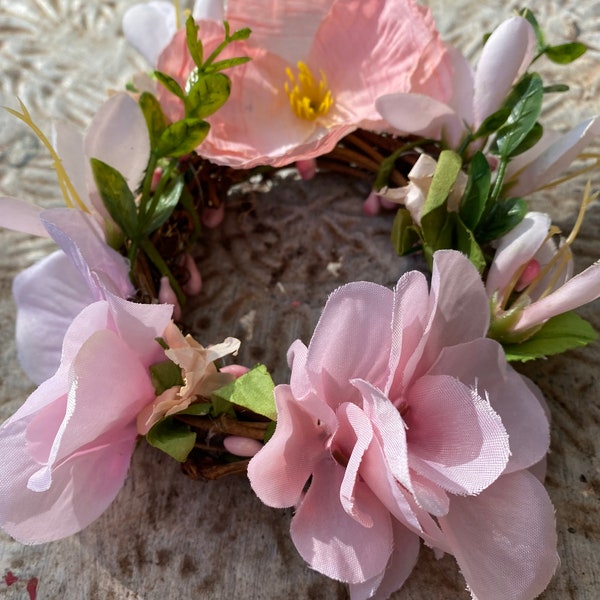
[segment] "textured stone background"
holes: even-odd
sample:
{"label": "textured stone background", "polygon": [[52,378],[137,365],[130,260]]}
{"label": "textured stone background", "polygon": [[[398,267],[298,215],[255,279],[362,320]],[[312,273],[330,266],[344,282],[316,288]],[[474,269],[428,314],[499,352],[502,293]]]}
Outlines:
{"label": "textured stone background", "polygon": [[[210,483],[189,482],[162,454],[144,446],[136,453],[127,483],[115,502],[99,520],[79,535],[48,545],[25,548],[0,532],[0,576],[11,570],[20,580],[8,588],[0,577],[0,594],[8,599],[26,598],[27,581],[38,578],[38,598],[159,600],[165,598],[346,599],[345,587],[309,570],[297,554],[288,537],[290,512],[267,509],[256,499],[243,478]],[[328,292],[347,280],[368,279],[391,285],[407,265],[391,256],[387,242],[388,220],[362,218],[360,204],[365,192],[359,185],[321,176],[316,182],[290,182],[265,195],[234,199],[226,224],[198,249],[198,261],[207,285],[185,320],[205,344],[235,333],[244,340],[241,362],[266,361],[281,382],[286,378],[285,351],[295,337],[307,342]],[[51,118],[65,118],[84,128],[110,88],[121,89],[130,74],[145,66],[120,36],[120,20],[132,0],[0,0],[0,105],[16,106],[15,95],[21,97],[40,126],[49,133]],[[557,511],[561,565],[543,600],[596,599],[600,591],[600,469],[599,346],[528,365],[524,370],[543,388],[554,419],[547,485]],[[592,47],[588,55],[573,66],[557,68],[539,65],[543,73],[571,85],[570,93],[549,100],[545,121],[563,129],[600,110],[600,4],[592,0],[538,0],[529,3],[553,42],[578,39]],[[0,419],[10,416],[33,389],[19,370],[13,341],[14,309],[10,289],[13,276],[52,249],[52,243],[3,230],[0,235]],[[48,156],[31,132],[4,112],[0,116],[0,193],[19,196],[47,206],[61,203]],[[429,0],[443,37],[475,59],[481,36],[509,15],[516,3]],[[400,600],[469,598],[452,557],[436,561],[426,548],[406,586],[394,597]],[[535,207],[550,212],[565,232],[573,225],[585,180],[581,178],[537,197]],[[600,256],[600,205],[594,204],[575,247],[578,271]],[[600,307],[596,304],[581,311],[600,329]],[[600,179],[596,173],[591,177],[597,189]]]}

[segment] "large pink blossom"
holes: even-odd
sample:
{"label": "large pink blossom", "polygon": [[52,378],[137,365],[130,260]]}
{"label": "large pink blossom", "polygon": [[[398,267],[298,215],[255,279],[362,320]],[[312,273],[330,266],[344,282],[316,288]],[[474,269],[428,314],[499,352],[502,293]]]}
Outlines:
{"label": "large pink blossom", "polygon": [[291,526],[292,539],[301,555],[313,568],[333,578],[349,583],[353,600],[386,597],[402,586],[416,562],[420,536],[428,546],[454,555],[474,598],[497,600],[534,598],[545,588],[557,565],[554,511],[544,487],[528,469],[543,459],[549,447],[549,425],[536,388],[507,365],[501,346],[485,337],[489,322],[488,299],[477,271],[463,255],[453,251],[436,252],[430,291],[424,276],[414,271],[403,275],[394,291],[375,284],[358,282],[341,287],[330,296],[308,347],[297,340],[290,349],[291,381],[276,388],[278,419],[274,436],[249,464],[250,484],[263,502],[274,507],[297,507]]}
{"label": "large pink blossom", "polygon": [[[295,2],[230,0],[224,15],[233,28],[250,27],[253,32],[248,42],[237,43],[222,56],[249,55],[251,62],[227,71],[232,80],[232,94],[226,105],[210,118],[211,131],[202,144],[201,154],[214,162],[240,168],[248,168],[263,164],[280,166],[315,157],[331,150],[342,137],[357,128],[383,129],[387,126],[375,109],[375,101],[379,96],[393,92],[420,92],[445,102],[451,74],[449,60],[429,11],[410,0],[306,0]],[[159,55],[157,67],[177,80],[183,87],[194,66],[186,49],[185,32],[181,29]],[[200,34],[207,54],[222,38],[222,26],[206,20],[200,23]],[[146,46],[144,18],[128,19],[126,33],[136,46]],[[181,109],[166,90],[160,90],[160,100],[171,118],[181,118]],[[300,85],[299,63],[303,64],[305,83]],[[136,14],[143,14],[144,8],[136,8]],[[304,99],[306,110],[300,108]]]}

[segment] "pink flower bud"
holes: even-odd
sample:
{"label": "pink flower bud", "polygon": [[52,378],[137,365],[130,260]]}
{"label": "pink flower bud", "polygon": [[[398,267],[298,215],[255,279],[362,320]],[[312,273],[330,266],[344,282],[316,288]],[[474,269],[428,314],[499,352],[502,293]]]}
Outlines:
{"label": "pink flower bud", "polygon": [[188,271],[189,279],[183,287],[184,293],[189,296],[193,296],[199,294],[202,288],[202,278],[193,258],[188,252],[184,256],[184,261],[183,266]]}
{"label": "pink flower bud", "polygon": [[163,173],[163,169],[160,167],[158,167],[154,170],[151,183],[151,189],[153,192],[156,188],[161,178]]}
{"label": "pink flower bud", "polygon": [[225,210],[225,206],[223,201],[219,207],[213,208],[204,208],[201,215],[201,220],[203,225],[209,228],[215,228],[223,221]]}
{"label": "pink flower bud", "polygon": [[174,320],[179,320],[182,314],[181,307],[175,293],[172,288],[167,276],[163,276],[160,281],[160,287],[158,297],[159,303],[173,304],[173,316]]}
{"label": "pink flower bud", "polygon": [[380,213],[381,208],[381,204],[379,195],[373,189],[363,203],[363,211],[366,215],[370,216],[374,216]]}
{"label": "pink flower bud", "polygon": [[258,440],[237,436],[229,436],[224,439],[223,444],[227,451],[237,456],[247,457],[251,457],[258,453],[258,451],[262,449],[263,445]]}
{"label": "pink flower bud", "polygon": [[220,372],[232,374],[236,379],[247,373],[250,369],[244,365],[232,364],[233,365],[228,365],[221,368]]}
{"label": "pink flower bud", "polygon": [[313,159],[305,159],[296,161],[295,165],[302,180],[308,180],[312,179],[315,175],[317,170],[317,166],[316,159],[312,158]]}

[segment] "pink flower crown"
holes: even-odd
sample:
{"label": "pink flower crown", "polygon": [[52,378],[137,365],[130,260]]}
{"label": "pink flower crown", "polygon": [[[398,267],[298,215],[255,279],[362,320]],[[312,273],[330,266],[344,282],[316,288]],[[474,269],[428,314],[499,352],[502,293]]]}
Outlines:
{"label": "pink flower crown", "polygon": [[[550,434],[548,411],[540,389],[511,365],[593,343],[597,333],[572,310],[600,297],[600,262],[573,276],[572,245],[594,196],[588,183],[574,229],[565,238],[546,213],[529,210],[526,196],[555,182],[600,130],[599,117],[590,118],[563,135],[544,129],[540,122],[544,96],[566,91],[562,85],[546,85],[531,66],[542,57],[565,65],[586,51],[581,43],[549,45],[533,14],[527,9],[503,22],[487,39],[474,70],[459,51],[442,43],[429,11],[410,0],[331,0],[294,3],[197,1],[185,24],[169,2],[138,3],[124,15],[124,34],[154,67],[153,74],[136,76],[126,92],[115,93],[98,111],[83,137],[68,124],[56,124],[53,144],[33,122],[25,105],[8,110],[31,127],[52,155],[66,207],[43,210],[17,198],[3,198],[0,226],[54,239],[60,249],[17,275],[13,289],[18,311],[15,337],[23,370],[39,386],[0,429],[4,469],[0,482],[0,525],[13,538],[29,545],[53,541],[83,530],[108,508],[125,482],[134,449],[141,438],[173,457],[194,480],[246,473],[253,491],[266,506],[294,509],[290,532],[295,548],[312,569],[349,586],[351,599],[386,598],[402,587],[416,563],[421,540],[439,556],[447,553],[455,557],[473,599],[534,598],[545,590],[558,564],[555,512],[543,484]],[[287,352],[288,382],[275,385],[268,366],[235,364],[241,341],[229,334],[205,347],[181,329],[187,299],[206,293],[194,256],[222,226],[231,199],[262,195],[263,188],[288,186],[290,170],[304,180],[329,176],[366,182],[370,190],[362,207],[367,219],[382,214],[395,252],[416,267],[403,273],[392,288],[363,280],[348,283],[331,292],[309,341],[294,341]],[[335,273],[343,264],[333,258],[326,267]]]}

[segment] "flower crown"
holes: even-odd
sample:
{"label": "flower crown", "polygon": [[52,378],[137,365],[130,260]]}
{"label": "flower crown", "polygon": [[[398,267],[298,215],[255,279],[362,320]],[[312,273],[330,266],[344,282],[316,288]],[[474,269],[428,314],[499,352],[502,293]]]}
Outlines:
{"label": "flower crown", "polygon": [[[475,70],[461,53],[442,42],[429,11],[409,0],[333,0],[291,4],[200,1],[186,18],[169,2],[138,3],[126,12],[124,34],[154,67],[151,76],[140,74],[99,109],[83,137],[67,123],[56,124],[52,143],[22,103],[7,110],[30,127],[51,154],[66,207],[42,209],[17,198],[2,198],[1,226],[53,239],[60,249],[16,276],[13,289],[17,307],[16,341],[23,370],[39,386],[0,429],[5,474],[0,479],[0,524],[15,540],[31,544],[55,541],[83,530],[108,508],[125,482],[134,449],[142,439],[172,457],[193,480],[246,473],[253,491],[267,507],[294,509],[290,532],[297,551],[314,570],[349,586],[351,599],[386,598],[402,587],[416,563],[421,540],[439,556],[448,553],[455,558],[473,598],[534,598],[546,588],[558,564],[555,512],[543,484],[550,434],[548,411],[540,389],[511,366],[593,343],[597,333],[574,309],[600,297],[600,262],[573,276],[573,244],[594,195],[588,182],[573,229],[564,235],[545,212],[528,210],[527,196],[554,184],[577,157],[587,160],[570,178],[597,166],[598,157],[581,152],[600,131],[600,120],[594,116],[562,135],[540,124],[544,98],[568,91],[565,85],[544,83],[534,67],[538,59],[570,64],[587,50],[580,42],[550,45],[531,11],[525,10],[503,22],[485,40]],[[356,189],[368,189],[362,211],[388,228],[399,276],[393,287],[357,280],[331,291],[309,340],[292,342],[287,354],[288,382],[275,384],[268,364],[244,365],[233,362],[242,344],[252,339],[252,315],[244,325],[246,341],[228,334],[199,342],[182,328],[187,304],[204,295],[211,279],[195,265],[199,247],[209,254],[233,202],[266,203],[264,190],[295,185],[296,178],[358,183]],[[341,256],[329,256],[326,268],[335,276],[344,265]]]}

